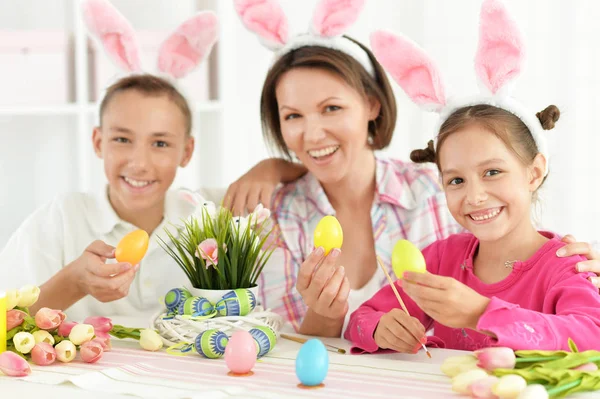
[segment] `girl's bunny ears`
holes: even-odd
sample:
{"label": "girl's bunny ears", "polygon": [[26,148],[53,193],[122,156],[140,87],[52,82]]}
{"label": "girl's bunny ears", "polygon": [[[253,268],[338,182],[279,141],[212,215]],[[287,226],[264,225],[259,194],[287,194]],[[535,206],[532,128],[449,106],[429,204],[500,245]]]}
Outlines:
{"label": "girl's bunny ears", "polygon": [[500,0],[484,0],[480,14],[479,43],[475,60],[475,70],[481,90],[480,94],[464,99],[448,99],[438,68],[425,51],[407,38],[382,31],[374,32],[371,36],[371,44],[373,52],[378,60],[412,100],[423,109],[440,113],[439,127],[456,110],[465,106],[480,104],[487,104],[507,110],[521,119],[529,129],[540,152],[548,159],[547,143],[540,122],[531,111],[510,97],[514,81],[521,73],[525,60],[524,44],[519,30]]}
{"label": "girl's bunny ears", "polygon": [[343,52],[351,56],[359,62],[371,76],[375,76],[375,69],[367,53],[359,45],[341,35],[357,20],[364,5],[364,0],[320,0],[315,9],[311,23],[307,32],[291,35],[289,33],[288,20],[277,0],[234,0],[236,10],[246,28],[256,34],[263,45],[276,53],[276,58],[301,47],[310,46],[326,47]]}
{"label": "girl's bunny ears", "polygon": [[[209,11],[203,11],[183,22],[160,46],[158,58],[158,69],[162,72],[175,78],[182,78],[194,69],[200,62],[206,58],[217,40],[218,30],[218,21],[216,15]],[[113,6],[107,0],[87,0],[83,6],[83,17],[90,33],[99,40],[102,46],[119,68],[127,72],[141,72],[142,68],[139,53],[139,47],[136,41],[134,29],[126,18]]]}

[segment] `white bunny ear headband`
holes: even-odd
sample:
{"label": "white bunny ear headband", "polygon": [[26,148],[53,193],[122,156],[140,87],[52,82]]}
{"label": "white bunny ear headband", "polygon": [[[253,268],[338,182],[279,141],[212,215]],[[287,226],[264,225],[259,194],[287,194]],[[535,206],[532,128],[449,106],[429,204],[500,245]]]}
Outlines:
{"label": "white bunny ear headband", "polygon": [[371,76],[375,77],[375,69],[367,53],[358,45],[352,41],[342,36],[357,19],[364,5],[364,0],[320,0],[315,9],[311,23],[308,30],[290,35],[288,31],[288,20],[277,0],[234,0],[236,10],[246,28],[256,34],[263,45],[274,52],[277,59],[289,52],[305,46],[317,46],[329,48],[346,53],[358,61]]}
{"label": "white bunny ear headband", "polygon": [[[204,11],[198,13],[182,23],[164,40],[159,49],[157,64],[159,71],[170,78],[179,79],[188,74],[206,58],[217,40],[218,32],[218,18],[212,11]],[[135,31],[127,19],[113,6],[107,0],[87,0],[83,5],[83,17],[90,34],[98,40],[113,62],[123,71],[127,73],[142,73],[142,67],[139,55],[140,51],[136,39]]]}
{"label": "white bunny ear headband", "polygon": [[[529,129],[540,153],[545,157],[548,165],[549,157],[546,140],[541,123],[533,112],[510,96],[514,81],[522,71],[525,58],[523,41],[519,30],[501,2],[497,0],[484,0],[480,14],[479,43],[475,59],[475,70],[480,88],[480,93],[471,97],[458,99],[447,99],[445,89],[437,67],[425,51],[407,38],[382,31],[374,32],[371,36],[372,50],[377,59],[411,99],[415,103],[425,110],[439,113],[440,117],[437,129],[438,133],[441,125],[453,112],[462,107],[480,104],[488,104],[510,112],[522,120]],[[547,166],[545,174],[549,173]]]}

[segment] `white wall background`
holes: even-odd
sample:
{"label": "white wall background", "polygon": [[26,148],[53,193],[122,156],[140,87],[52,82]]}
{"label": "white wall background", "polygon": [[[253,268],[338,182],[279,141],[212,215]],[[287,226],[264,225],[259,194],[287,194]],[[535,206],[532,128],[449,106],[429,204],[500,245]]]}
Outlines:
{"label": "white wall background", "polygon": [[[542,194],[542,223],[544,227],[563,233],[571,233],[584,240],[600,240],[600,160],[600,128],[597,124],[600,63],[600,46],[596,43],[600,33],[600,3],[594,0],[505,0],[524,33],[529,54],[528,66],[517,87],[516,95],[536,112],[553,102],[561,109],[562,115],[556,129],[549,132],[551,153],[550,175]],[[189,186],[226,186],[256,162],[269,154],[263,143],[258,110],[261,85],[273,55],[260,45],[256,37],[245,30],[237,17],[229,0],[217,0],[221,9],[221,40],[217,51],[220,62],[212,78],[219,80],[221,108],[213,113],[201,113],[197,117],[204,120],[214,118],[213,128],[201,130],[194,168],[203,169],[199,173],[185,172],[177,183]],[[20,116],[0,113],[0,179],[2,186],[0,193],[0,247],[28,213],[60,192],[79,189],[79,175],[72,161],[80,155],[81,139],[88,140],[92,131],[80,131],[70,115]],[[438,61],[447,84],[461,94],[476,90],[473,61],[477,38],[480,0],[367,0],[365,10],[349,34],[367,44],[371,30],[381,28],[406,34],[422,46]],[[70,0],[22,0],[0,2],[0,29],[71,29]],[[435,116],[421,113],[393,83],[397,94],[399,115],[395,137],[386,154],[406,160],[411,149],[424,146],[431,135]],[[190,1],[154,0],[114,0],[123,13],[134,18],[137,29],[171,28],[190,12]],[[282,0],[282,5],[292,20],[292,27],[305,28],[316,0]],[[89,151],[90,184],[99,188],[103,182],[100,163]],[[28,79],[16,75],[13,79]]]}

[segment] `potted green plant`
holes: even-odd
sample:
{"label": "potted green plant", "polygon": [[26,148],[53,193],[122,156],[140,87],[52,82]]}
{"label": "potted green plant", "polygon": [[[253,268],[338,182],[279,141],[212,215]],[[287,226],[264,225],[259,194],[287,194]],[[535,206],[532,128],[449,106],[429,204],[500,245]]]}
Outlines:
{"label": "potted green plant", "polygon": [[213,203],[204,203],[199,205],[196,213],[179,225],[172,225],[176,229],[164,228],[169,243],[159,237],[159,244],[176,262],[186,275],[192,287],[185,287],[195,296],[201,296],[215,303],[226,293],[234,289],[249,288],[258,299],[257,280],[275,248],[268,239],[271,232],[269,220],[270,212],[260,204],[248,217],[234,217],[230,210],[222,207],[215,207]]}

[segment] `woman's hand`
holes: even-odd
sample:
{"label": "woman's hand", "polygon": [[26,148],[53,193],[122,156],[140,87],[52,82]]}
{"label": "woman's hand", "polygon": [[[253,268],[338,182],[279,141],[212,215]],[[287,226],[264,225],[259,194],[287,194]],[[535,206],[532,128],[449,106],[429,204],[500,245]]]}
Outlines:
{"label": "woman's hand", "polygon": [[452,328],[469,328],[475,330],[479,319],[489,304],[489,298],[483,296],[464,284],[450,277],[444,277],[432,274],[428,272],[423,273],[405,272],[401,285],[405,293],[415,301],[419,308],[439,323]]}
{"label": "woman's hand", "polygon": [[348,311],[348,296],[350,292],[350,285],[345,273],[343,266],[336,266],[336,261],[341,251],[335,248],[325,257],[323,247],[317,247],[301,265],[296,285],[297,290],[301,294],[306,305],[314,312],[321,316],[331,319],[343,319]]}
{"label": "woman's hand", "polygon": [[[580,255],[585,256],[588,260],[577,263],[576,267],[579,272],[583,272],[590,271],[594,273],[598,276],[600,276],[600,253],[598,249],[594,249],[589,243],[583,242],[576,242],[576,239],[571,235],[567,235],[562,238],[563,243],[564,242],[568,244],[557,251],[557,257],[566,257],[574,255]],[[596,287],[600,288],[600,279],[597,277],[592,277],[591,281]]]}

